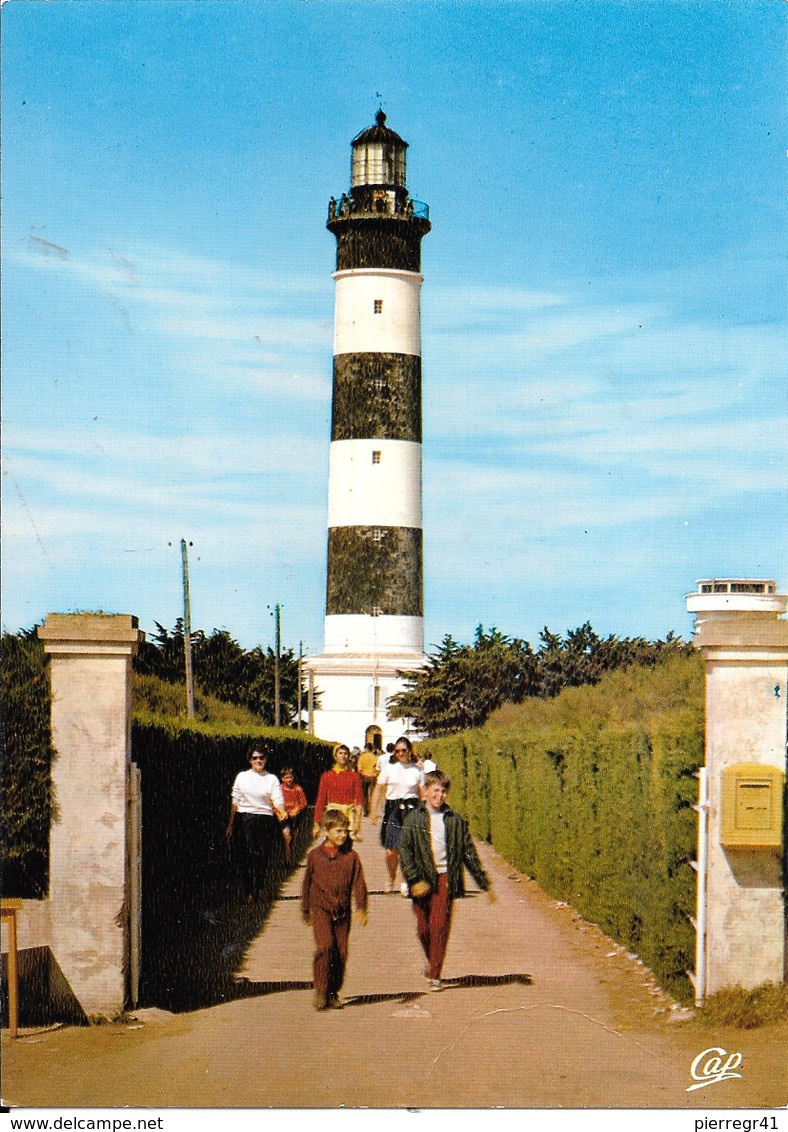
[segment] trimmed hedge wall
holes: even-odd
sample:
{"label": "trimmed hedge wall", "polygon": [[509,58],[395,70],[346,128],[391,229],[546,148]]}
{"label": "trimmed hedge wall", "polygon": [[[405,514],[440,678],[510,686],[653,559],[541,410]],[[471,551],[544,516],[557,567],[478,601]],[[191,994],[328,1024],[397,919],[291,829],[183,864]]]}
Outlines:
{"label": "trimmed hedge wall", "polygon": [[[288,867],[282,854],[272,863],[267,896],[262,905],[244,906],[237,846],[228,847],[225,836],[230,809],[230,790],[237,772],[247,768],[246,751],[260,735],[241,728],[171,722],[157,724],[134,721],[132,729],[132,758],[141,770],[142,816],[142,958],[140,988],[140,1003],[183,1011],[238,996],[239,988],[234,975],[248,945],[256,935]],[[291,765],[311,804],[315,799],[320,774],[331,765],[331,746],[303,733],[283,731],[263,733],[270,752],[267,768],[278,775],[284,765]],[[308,820],[301,823],[291,857],[294,864],[312,835]]]}
{"label": "trimmed hedge wall", "polygon": [[0,858],[2,862],[2,894],[8,898],[45,899],[49,885],[49,828],[56,811],[51,774],[55,754],[52,744],[50,717],[51,703],[48,664],[42,644],[33,631],[14,634],[3,633],[0,660],[2,684],[2,800],[0,804]]}
{"label": "trimmed hedge wall", "polygon": [[693,991],[684,971],[694,968],[695,934],[687,916],[695,912],[695,875],[689,863],[695,855],[697,817],[691,807],[697,800],[696,772],[704,757],[704,680],[700,656],[675,657],[653,669],[632,669],[612,674],[595,687],[571,688],[552,701],[533,701],[501,708],[484,728],[431,742],[433,756],[453,780],[450,803],[469,819],[474,835],[491,843],[504,858],[644,960],[663,985],[680,1000],[690,1000]]}

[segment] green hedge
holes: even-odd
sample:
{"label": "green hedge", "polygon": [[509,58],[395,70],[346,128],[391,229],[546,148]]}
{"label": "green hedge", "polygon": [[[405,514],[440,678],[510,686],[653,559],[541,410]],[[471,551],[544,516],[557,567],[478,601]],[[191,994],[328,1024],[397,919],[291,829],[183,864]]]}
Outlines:
{"label": "green hedge", "polygon": [[3,632],[0,665],[2,675],[2,788],[0,806],[0,856],[2,860],[2,893],[8,897],[38,899],[47,896],[49,880],[49,826],[55,810],[50,768],[55,755],[51,740],[50,710],[51,699],[47,661],[42,644],[32,631],[13,634]]}
{"label": "green hedge", "polygon": [[677,657],[653,669],[632,669],[611,674],[597,686],[569,689],[552,701],[533,701],[499,710],[484,728],[432,742],[433,756],[453,780],[451,804],[468,817],[475,836],[490,842],[513,867],[535,878],[550,895],[567,902],[644,961],[676,998],[688,1000],[693,992],[684,971],[694,968],[695,933],[687,917],[695,912],[695,875],[689,863],[695,855],[697,782],[695,776],[704,754],[703,666],[699,656]]}

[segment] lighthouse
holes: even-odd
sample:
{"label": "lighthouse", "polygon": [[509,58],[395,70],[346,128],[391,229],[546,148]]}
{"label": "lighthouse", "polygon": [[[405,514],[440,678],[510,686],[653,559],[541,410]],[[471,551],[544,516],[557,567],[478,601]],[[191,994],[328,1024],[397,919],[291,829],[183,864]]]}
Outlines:
{"label": "lighthouse", "polygon": [[329,466],[327,575],[323,654],[308,661],[310,687],[319,690],[319,706],[309,716],[316,735],[358,746],[371,740],[377,747],[409,729],[407,720],[387,721],[386,701],[404,686],[399,675],[423,666],[423,541],[421,491],[422,438],[420,292],[422,287],[420,240],[431,229],[427,206],[410,198],[406,184],[406,142],[386,125],[386,115],[380,110],[373,125],[352,139],[350,190],[329,201],[327,227],[336,239],[334,346],[331,437]]}

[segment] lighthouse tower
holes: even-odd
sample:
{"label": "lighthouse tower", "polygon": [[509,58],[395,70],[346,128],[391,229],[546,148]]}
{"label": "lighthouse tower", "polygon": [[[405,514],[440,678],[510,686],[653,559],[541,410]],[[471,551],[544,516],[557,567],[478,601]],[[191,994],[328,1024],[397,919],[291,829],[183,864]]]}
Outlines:
{"label": "lighthouse tower", "polygon": [[407,730],[407,720],[387,721],[386,701],[404,686],[398,675],[423,666],[423,591],[421,477],[421,420],[420,243],[430,228],[427,206],[410,199],[406,185],[406,142],[386,125],[386,115],[380,110],[374,125],[353,139],[350,191],[330,200],[327,226],[337,240],[332,415],[329,475],[327,584],[324,653],[308,661],[311,685],[319,690],[319,708],[311,713],[311,729],[319,736],[359,745],[371,740],[379,746]]}

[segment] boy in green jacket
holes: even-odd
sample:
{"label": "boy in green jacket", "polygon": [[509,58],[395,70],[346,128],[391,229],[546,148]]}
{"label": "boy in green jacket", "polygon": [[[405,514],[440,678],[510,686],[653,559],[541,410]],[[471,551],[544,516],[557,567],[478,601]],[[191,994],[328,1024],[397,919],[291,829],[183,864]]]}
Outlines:
{"label": "boy in green jacket", "polygon": [[451,780],[442,772],[436,769],[425,776],[422,804],[405,818],[400,853],[400,863],[416,917],[418,937],[427,959],[425,973],[434,992],[442,989],[441,976],[450,930],[453,900],[465,895],[464,867],[492,902],[496,899],[489,877],[480,862],[466,821],[447,806],[446,799]]}

